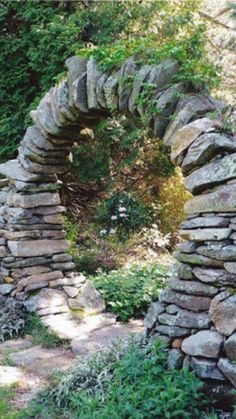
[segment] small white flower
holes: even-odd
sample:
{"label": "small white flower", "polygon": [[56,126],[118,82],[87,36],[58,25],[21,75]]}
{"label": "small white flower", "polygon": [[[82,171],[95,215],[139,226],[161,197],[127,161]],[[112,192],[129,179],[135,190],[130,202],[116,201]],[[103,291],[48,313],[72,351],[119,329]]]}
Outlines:
{"label": "small white flower", "polygon": [[110,234],[115,234],[117,231],[117,229],[115,229],[111,228],[110,230]]}
{"label": "small white flower", "polygon": [[100,235],[103,235],[107,233],[107,230],[105,229],[101,230],[100,231]]}
{"label": "small white flower", "polygon": [[124,212],[128,210],[124,207],[119,207],[119,212]]}
{"label": "small white flower", "polygon": [[122,213],[120,215],[121,218],[128,218],[128,214]]}
{"label": "small white flower", "polygon": [[112,215],[114,216],[111,216],[111,220],[117,220],[118,217],[116,215]]}

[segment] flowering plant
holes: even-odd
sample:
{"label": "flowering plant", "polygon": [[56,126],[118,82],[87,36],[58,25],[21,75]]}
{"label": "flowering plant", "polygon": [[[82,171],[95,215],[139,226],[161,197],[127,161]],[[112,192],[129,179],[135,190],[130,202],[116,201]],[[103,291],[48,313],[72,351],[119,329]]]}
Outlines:
{"label": "flowering plant", "polygon": [[150,209],[136,197],[130,194],[122,192],[116,192],[109,198],[103,201],[103,203],[99,206],[96,217],[103,227],[100,231],[100,235],[117,234],[120,239],[126,239],[132,233],[139,230],[150,223],[151,219]]}

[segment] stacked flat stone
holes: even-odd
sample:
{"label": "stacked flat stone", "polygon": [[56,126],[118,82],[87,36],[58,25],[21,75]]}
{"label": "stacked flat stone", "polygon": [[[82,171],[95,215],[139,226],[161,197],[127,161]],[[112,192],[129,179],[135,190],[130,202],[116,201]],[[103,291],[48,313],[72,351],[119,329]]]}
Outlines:
{"label": "stacked flat stone", "polygon": [[[176,253],[177,265],[173,277],[168,283],[158,302],[151,306],[145,322],[150,334],[164,339],[170,347],[169,362],[172,366],[189,366],[202,378],[223,381],[227,379],[236,386],[236,368],[233,362],[236,358],[236,189],[236,143],[234,135],[225,133],[222,128],[222,115],[228,111],[228,107],[203,92],[194,92],[192,86],[187,83],[175,81],[179,66],[176,60],[166,60],[157,65],[141,65],[132,58],[126,60],[119,70],[112,73],[102,72],[93,58],[72,57],[65,62],[68,69],[67,78],[48,92],[41,101],[37,109],[30,114],[34,125],[29,127],[20,145],[17,159],[0,165],[0,172],[5,178],[1,180],[0,207],[1,236],[0,249],[2,283],[0,287],[0,303],[8,296],[23,300],[28,310],[37,312],[48,326],[62,321],[70,328],[71,322],[80,319],[81,309],[85,307],[90,312],[102,313],[104,304],[89,283],[82,277],[73,272],[74,264],[67,253],[68,245],[65,239],[62,214],[64,210],[60,204],[58,174],[65,172],[73,143],[82,138],[83,128],[95,126],[101,118],[105,118],[115,112],[122,112],[129,118],[141,119],[146,125],[152,127],[157,137],[163,138],[164,144],[170,147],[172,161],[181,168],[185,177],[186,188],[195,196],[186,205],[187,220],[182,224],[180,234],[184,240]],[[99,317],[97,325],[103,321]]]}
{"label": "stacked flat stone", "polygon": [[236,135],[224,133],[221,128],[221,111],[211,119],[204,108],[201,117],[194,115],[196,103],[203,100],[196,97],[180,100],[174,116],[174,120],[167,128],[163,138],[164,144],[171,146],[171,157],[173,162],[182,168],[186,189],[195,196],[185,204],[186,220],[180,227],[180,235],[184,241],[180,243],[174,256],[178,261],[173,270],[173,277],[167,281],[167,287],[160,296],[159,302],[152,304],[144,323],[151,335],[162,339],[169,345],[169,365],[179,368],[183,366],[193,369],[200,378],[222,382],[228,379],[235,388],[236,384],[236,233]]}

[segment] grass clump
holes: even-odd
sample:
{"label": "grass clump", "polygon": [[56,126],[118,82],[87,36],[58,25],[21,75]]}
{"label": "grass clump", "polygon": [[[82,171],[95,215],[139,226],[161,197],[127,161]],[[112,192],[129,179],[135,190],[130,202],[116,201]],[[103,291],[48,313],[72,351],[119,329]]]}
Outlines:
{"label": "grass clump", "polygon": [[41,345],[42,347],[49,348],[54,348],[62,345],[66,343],[66,341],[62,339],[54,332],[49,331],[47,327],[43,324],[39,316],[35,314],[33,314],[28,316],[24,332],[31,335],[33,339],[33,343],[36,345]]}
{"label": "grass clump", "polygon": [[17,383],[7,387],[1,387],[0,385],[0,419],[15,419],[16,417],[16,413],[13,409],[11,404],[12,400],[15,395],[18,385]]}
{"label": "grass clump", "polygon": [[158,265],[150,266],[135,266],[135,265],[128,269],[124,268],[114,271],[108,273],[102,272],[91,278],[94,286],[95,286],[105,300],[108,310],[118,315],[119,319],[123,321],[128,321],[132,316],[143,316],[151,302],[156,300],[161,290],[164,286],[165,279],[170,275],[167,269]]}
{"label": "grass clump", "polygon": [[167,354],[162,344],[158,341],[152,344],[138,343],[133,340],[123,347],[118,345],[104,351],[79,359],[70,370],[54,388],[43,393],[33,402],[23,414],[24,419],[33,417],[42,418],[53,418],[60,417],[65,418],[90,419],[101,418],[124,419],[163,418],[188,419],[196,417],[201,418],[207,418],[203,412],[207,402],[201,390],[202,383],[193,373],[186,370],[167,370]]}

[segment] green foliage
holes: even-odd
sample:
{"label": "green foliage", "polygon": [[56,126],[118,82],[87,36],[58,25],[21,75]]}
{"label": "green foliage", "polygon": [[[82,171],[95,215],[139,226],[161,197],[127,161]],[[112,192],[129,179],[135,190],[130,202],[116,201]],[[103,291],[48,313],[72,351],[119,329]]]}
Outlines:
{"label": "green foliage", "polygon": [[207,403],[201,390],[202,384],[192,373],[184,369],[179,371],[167,369],[167,357],[165,349],[161,343],[157,341],[151,345],[147,345],[142,342],[138,343],[132,341],[126,346],[114,346],[110,349],[79,359],[61,381],[53,389],[40,394],[36,401],[28,407],[21,417],[25,419],[35,417],[43,419],[61,417],[83,419],[107,418],[122,419],[164,418],[189,419],[196,417],[200,419],[206,417],[203,411]]}
{"label": "green foliage", "polygon": [[17,385],[18,384],[14,384],[14,385],[7,387],[1,387],[0,385],[0,418],[3,419],[12,419],[16,418],[17,413],[13,411],[11,404],[12,400],[16,393]]}
{"label": "green foliage", "polygon": [[60,346],[66,342],[60,338],[59,337],[55,332],[50,332],[47,327],[43,325],[39,316],[35,314],[28,316],[24,332],[29,334],[31,335],[33,339],[33,343],[36,345],[40,345],[46,348],[54,348],[58,346]]}
{"label": "green foliage", "polygon": [[86,2],[78,1],[67,2],[58,0],[50,1],[38,0],[16,1],[2,0],[0,11],[0,63],[1,67],[0,84],[0,108],[1,112],[0,137],[0,159],[5,160],[13,156],[22,137],[24,130],[29,123],[28,112],[38,104],[40,98],[61,76],[64,71],[64,61],[69,57],[80,52],[81,48],[85,48],[89,45],[105,45],[130,32],[135,22],[139,29],[148,23],[148,11],[144,4],[138,4],[134,1],[117,2],[116,0],[110,0],[108,8],[106,2],[90,2],[87,8]]}
{"label": "green foliage", "polygon": [[134,266],[128,269],[123,268],[116,271],[112,271],[108,273],[102,272],[91,278],[94,285],[102,295],[106,302],[107,308],[110,311],[118,315],[119,319],[123,321],[127,321],[134,316],[143,316],[151,302],[156,300],[161,290],[164,286],[165,280],[170,275],[166,268],[157,265],[155,266],[148,266],[146,267]]}
{"label": "green foliage", "polygon": [[[163,59],[170,58],[177,59],[180,63],[180,69],[176,81],[182,80],[191,82],[199,88],[204,86],[213,87],[219,83],[219,79],[216,68],[206,57],[205,26],[201,23],[196,23],[195,15],[201,6],[201,2],[190,1],[184,3],[156,1],[152,3],[155,9],[149,23],[149,30],[142,32],[141,36],[130,36],[124,39],[119,39],[111,45],[93,46],[89,49],[80,52],[87,56],[93,56],[97,61],[102,69],[108,71],[113,70],[121,66],[125,59],[131,56],[135,56],[138,65],[145,64],[159,64]],[[156,26],[155,30],[151,29],[152,25]]]}
{"label": "green foliage", "polygon": [[121,239],[125,239],[132,233],[149,224],[151,220],[150,209],[145,205],[136,197],[126,193],[120,193],[118,192],[113,194],[110,198],[105,199],[99,207],[97,211],[96,218],[104,227],[100,232],[100,234],[115,234]]}
{"label": "green foliage", "polygon": [[75,222],[68,218],[69,217],[64,217],[64,225],[66,232],[66,238],[70,243],[70,248],[69,252],[73,254],[74,250],[76,247],[77,238],[80,225],[78,222]]}
{"label": "green foliage", "polygon": [[212,85],[216,79],[215,69],[205,60],[204,27],[196,21],[194,14],[201,5],[193,0],[185,2],[154,0],[141,1],[131,0],[118,1],[110,0],[107,8],[107,2],[90,1],[89,3],[81,1],[66,2],[61,0],[48,1],[38,0],[16,1],[2,0],[0,11],[0,63],[1,67],[0,84],[0,108],[1,112],[0,137],[0,159],[4,160],[13,156],[29,120],[27,113],[38,104],[40,98],[64,73],[64,61],[70,56],[76,54],[93,55],[104,69],[110,70],[120,65],[124,59],[133,54],[136,56],[138,65],[143,62],[153,64],[167,57],[177,58],[181,63],[179,78],[199,83],[206,82]]}

